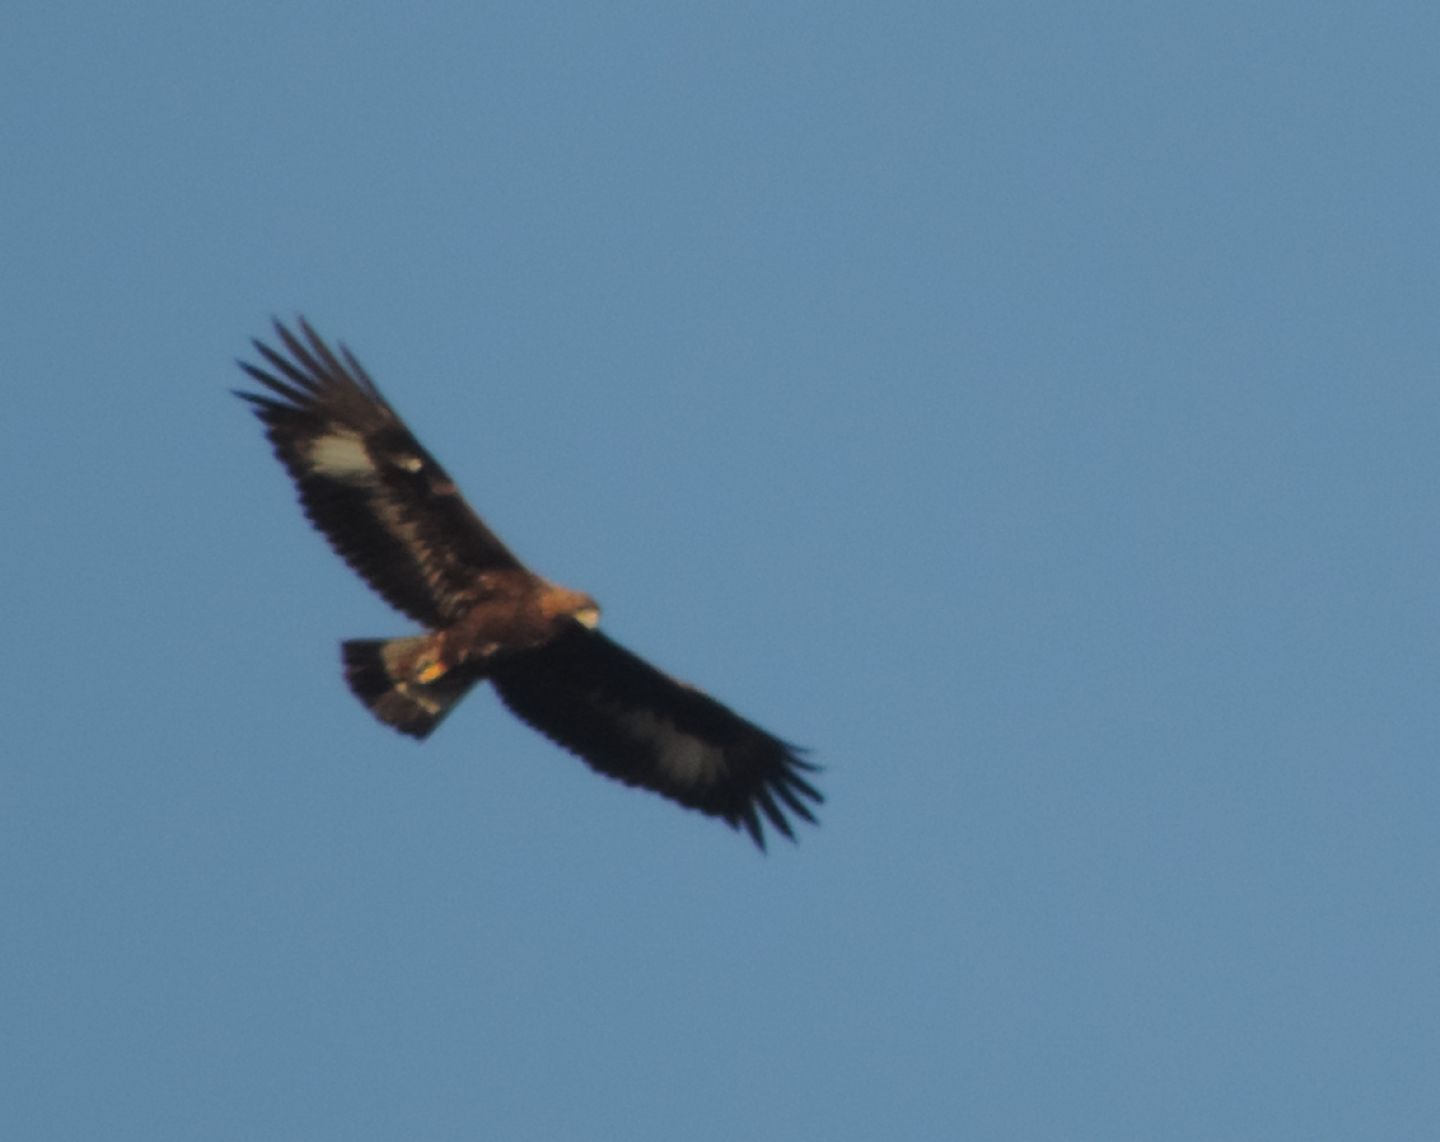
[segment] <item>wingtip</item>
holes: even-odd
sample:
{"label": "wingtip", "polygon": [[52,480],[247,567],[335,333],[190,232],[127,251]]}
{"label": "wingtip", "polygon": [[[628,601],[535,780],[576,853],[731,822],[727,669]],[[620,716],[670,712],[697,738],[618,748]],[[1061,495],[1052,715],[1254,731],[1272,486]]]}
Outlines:
{"label": "wingtip", "polygon": [[746,806],[742,812],[729,820],[731,827],[737,829],[744,829],[762,854],[768,853],[765,834],[753,804]]}

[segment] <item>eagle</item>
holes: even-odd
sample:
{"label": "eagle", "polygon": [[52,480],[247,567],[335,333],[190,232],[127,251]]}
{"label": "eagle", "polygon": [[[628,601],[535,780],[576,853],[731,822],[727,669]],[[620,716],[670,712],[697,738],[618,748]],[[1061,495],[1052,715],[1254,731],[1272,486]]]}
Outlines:
{"label": "eagle", "polygon": [[598,771],[744,829],[763,851],[766,822],[793,841],[792,817],[815,823],[812,807],[824,799],[806,777],[817,769],[796,749],[695,688],[660,671],[598,630],[600,608],[589,595],[549,582],[523,565],[470,507],[451,478],[414,436],[344,344],[332,349],[301,316],[297,333],[275,320],[278,348],[252,341],[264,365],[237,362],[264,392],[235,391],[253,407],[275,452],[297,488],[303,512],[345,562],[387,602],[425,629],[421,634],[384,639],[352,639],[341,643],[343,673],[350,689],[378,720],[415,739],[426,739],[470,688],[487,680],[512,713]]}

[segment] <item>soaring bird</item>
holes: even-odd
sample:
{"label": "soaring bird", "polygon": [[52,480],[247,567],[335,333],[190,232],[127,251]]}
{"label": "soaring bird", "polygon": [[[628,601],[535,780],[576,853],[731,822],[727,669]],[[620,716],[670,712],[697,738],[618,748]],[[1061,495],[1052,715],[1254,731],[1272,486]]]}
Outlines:
{"label": "soaring bird", "polygon": [[276,453],[295,483],[304,513],[338,553],[385,601],[424,627],[424,633],[388,639],[359,639],[342,642],[343,669],[349,687],[377,719],[414,738],[425,739],[472,686],[488,680],[514,714],[600,772],[745,829],[758,846],[765,848],[764,820],[793,840],[792,816],[814,823],[813,806],[824,799],[805,776],[816,768],[789,745],[692,686],[664,674],[599,631],[600,608],[589,595],[549,582],[524,566],[469,507],[450,477],[411,433],[354,356],[342,345],[332,348],[301,317],[297,333],[275,321],[278,350],[256,339],[253,346],[265,364],[239,364],[265,391],[236,393],[252,404]]}

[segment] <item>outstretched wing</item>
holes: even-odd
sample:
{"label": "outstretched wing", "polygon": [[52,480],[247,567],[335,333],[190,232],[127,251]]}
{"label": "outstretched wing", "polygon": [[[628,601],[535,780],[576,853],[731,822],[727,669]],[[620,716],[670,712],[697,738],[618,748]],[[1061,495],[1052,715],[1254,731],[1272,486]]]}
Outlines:
{"label": "outstretched wing", "polygon": [[814,822],[811,806],[824,800],[802,775],[815,769],[791,747],[697,690],[668,677],[600,633],[577,626],[547,646],[508,660],[494,671],[491,679],[506,705],[523,720],[600,771],[623,782],[652,789],[681,804],[743,827],[763,850],[765,843],[761,814],[780,832],[794,839],[789,814]]}
{"label": "outstretched wing", "polygon": [[298,323],[303,341],[277,320],[275,332],[284,354],[256,340],[253,344],[269,369],[240,361],[241,368],[269,391],[264,393],[236,392],[254,405],[276,453],[293,478],[305,513],[340,555],[391,605],[431,629],[448,623],[484,594],[486,571],[522,569],[518,561],[466,504],[449,476],[412,435],[355,358],[341,345],[337,356],[302,318]]}

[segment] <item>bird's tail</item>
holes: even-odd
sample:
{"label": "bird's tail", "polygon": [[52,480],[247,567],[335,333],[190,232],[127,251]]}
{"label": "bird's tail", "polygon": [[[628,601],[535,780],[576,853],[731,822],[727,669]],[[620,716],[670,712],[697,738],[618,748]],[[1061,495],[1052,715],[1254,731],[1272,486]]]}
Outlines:
{"label": "bird's tail", "polygon": [[435,673],[434,636],[423,635],[385,640],[348,640],[341,645],[346,680],[351,690],[376,718],[406,734],[421,739],[425,739],[478,679],[475,674],[456,671],[426,677]]}

